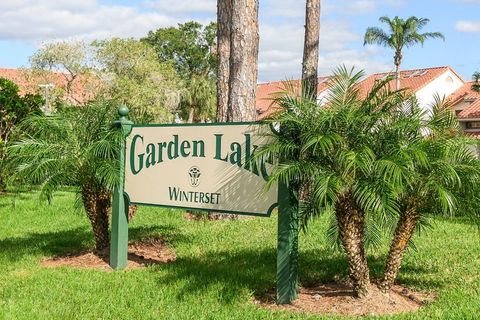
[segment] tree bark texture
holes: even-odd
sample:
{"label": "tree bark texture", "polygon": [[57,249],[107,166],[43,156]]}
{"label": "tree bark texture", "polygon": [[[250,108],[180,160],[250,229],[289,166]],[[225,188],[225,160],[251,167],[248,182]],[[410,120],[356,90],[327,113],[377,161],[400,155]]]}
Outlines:
{"label": "tree bark texture", "polygon": [[417,208],[417,202],[413,201],[410,202],[405,211],[401,214],[395,230],[394,237],[391,244],[386,264],[383,278],[379,285],[380,289],[385,292],[391,289],[394,283],[401,265],[404,254],[413,235],[420,218]]}
{"label": "tree bark texture", "polygon": [[395,78],[396,76],[396,90],[400,90],[401,86],[400,80],[401,82],[401,76],[400,67],[402,59],[402,53],[397,51],[394,57],[394,63],[396,67]]}
{"label": "tree bark texture", "polygon": [[128,222],[130,222],[135,216],[137,212],[137,208],[138,209],[137,205],[130,205],[128,208]]}
{"label": "tree bark texture", "polygon": [[230,62],[229,66],[230,70],[227,116],[227,121],[252,121],[256,119],[255,95],[256,93],[259,39],[258,28],[258,0],[232,0],[231,32],[230,45]]}
{"label": "tree bark texture", "polygon": [[357,297],[362,298],[368,294],[368,286],[370,282],[368,265],[364,247],[364,239],[365,229],[364,216],[363,212],[359,209],[354,200],[351,193],[347,193],[338,197],[335,208],[338,229],[343,247],[347,255],[350,271],[350,277],[353,283],[354,291]]}
{"label": "tree bark texture", "polygon": [[231,29],[230,25],[232,14],[232,0],[218,0],[217,9],[217,61],[218,65],[217,74],[217,122],[227,122],[227,114],[229,91],[230,67],[230,45]]}
{"label": "tree bark texture", "polygon": [[86,185],[82,187],[82,192],[81,194],[84,207],[91,224],[95,239],[96,250],[100,251],[109,247],[109,218],[111,206],[111,194],[106,190],[90,185]]}
{"label": "tree bark texture", "polygon": [[305,33],[303,57],[302,72],[302,84],[303,92],[306,96],[316,98],[317,94],[318,76],[319,43],[320,29],[320,20],[321,0],[306,0],[306,14]]}

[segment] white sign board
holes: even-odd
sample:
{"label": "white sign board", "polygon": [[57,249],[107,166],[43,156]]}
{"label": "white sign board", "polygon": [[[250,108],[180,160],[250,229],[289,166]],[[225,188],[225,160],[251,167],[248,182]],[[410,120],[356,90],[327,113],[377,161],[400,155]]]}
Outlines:
{"label": "white sign board", "polygon": [[223,123],[219,124],[169,125],[134,126],[126,141],[125,192],[132,204],[151,205],[179,208],[208,210],[229,213],[268,216],[277,203],[277,185],[265,190],[266,181],[273,165],[272,161],[268,159],[254,161],[253,156],[258,147],[265,144],[271,139],[269,126],[252,123]]}

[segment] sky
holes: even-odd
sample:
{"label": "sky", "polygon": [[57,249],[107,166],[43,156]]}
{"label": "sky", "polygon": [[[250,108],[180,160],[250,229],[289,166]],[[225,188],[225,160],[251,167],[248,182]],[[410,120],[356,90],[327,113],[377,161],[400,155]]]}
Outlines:
{"label": "sky", "polygon": [[[408,18],[413,15],[430,19],[430,23],[421,31],[441,31],[447,40],[429,40],[423,45],[405,49],[402,69],[408,69],[441,66],[450,66],[467,80],[471,78],[472,73],[480,69],[480,0],[326,0],[322,0],[319,75],[328,75],[336,67],[343,64],[349,67],[354,66],[369,73],[393,71],[393,51],[377,46],[363,46],[363,36],[367,27],[373,26],[384,27],[377,19],[381,16]],[[64,40],[89,40],[115,37],[142,37],[152,30],[192,20],[207,23],[216,19],[216,0],[0,0],[0,68],[28,67],[30,56],[45,42]],[[300,74],[303,45],[305,0],[259,0],[260,49],[259,58],[259,81],[263,82],[298,78]]]}

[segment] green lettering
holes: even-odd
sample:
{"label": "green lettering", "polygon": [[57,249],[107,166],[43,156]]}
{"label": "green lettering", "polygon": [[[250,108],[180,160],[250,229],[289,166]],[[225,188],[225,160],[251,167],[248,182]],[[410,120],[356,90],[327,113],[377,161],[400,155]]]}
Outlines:
{"label": "green lettering", "polygon": [[163,162],[163,149],[166,148],[166,142],[162,142],[164,143],[158,143],[158,159],[157,163],[159,163]]}
{"label": "green lettering", "polygon": [[189,141],[186,140],[182,142],[180,148],[180,153],[182,157],[186,157],[190,155],[190,152],[186,152],[190,149],[190,145]]}
{"label": "green lettering", "polygon": [[156,164],[155,155],[155,145],[153,144],[148,144],[146,150],[147,154],[146,163],[146,168],[148,168]]}
{"label": "green lettering", "polygon": [[[257,161],[252,161],[252,166],[253,164],[252,170],[251,172],[258,176],[259,176],[258,166],[257,165]],[[258,147],[257,145],[253,145],[253,149],[251,155],[251,156],[253,159],[256,151],[256,150]]]}
{"label": "green lettering", "polygon": [[[193,140],[193,157],[205,157],[205,150],[204,141],[199,140],[195,140],[194,142]],[[198,149],[200,146],[200,152],[199,154]]]}
{"label": "green lettering", "polygon": [[240,143],[236,142],[234,142],[230,145],[230,149],[232,152],[230,155],[230,163],[232,164],[236,164],[240,167],[242,167],[242,161],[241,163],[242,157],[242,152]]}
{"label": "green lettering", "polygon": [[170,200],[173,200],[177,201],[179,194],[179,190],[176,188],[169,187],[169,192]]}
{"label": "green lettering", "polygon": [[245,170],[250,171],[251,155],[251,149],[250,151],[251,143],[251,139],[250,134],[244,134],[245,138],[245,147],[246,151],[245,158]]}
{"label": "green lettering", "polygon": [[221,155],[221,150],[222,138],[223,134],[215,134],[216,144],[216,150],[214,159],[223,161],[227,162],[228,156],[228,155],[223,158],[222,160]]}
{"label": "green lettering", "polygon": [[178,158],[178,135],[174,135],[174,140],[168,143],[168,151],[167,153],[169,160]]}
{"label": "green lettering", "polygon": [[137,135],[135,135],[132,139],[132,140],[130,148],[130,166],[131,172],[135,175],[139,173],[143,168],[144,153],[138,154],[138,163],[139,165],[138,169],[135,169],[135,159],[136,143],[139,138],[142,142],[142,146],[143,144],[143,136]]}

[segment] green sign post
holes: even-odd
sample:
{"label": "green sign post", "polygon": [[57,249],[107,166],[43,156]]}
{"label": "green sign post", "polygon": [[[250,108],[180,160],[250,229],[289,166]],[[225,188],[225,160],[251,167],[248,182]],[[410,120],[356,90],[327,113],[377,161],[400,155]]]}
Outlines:
{"label": "green sign post", "polygon": [[116,128],[121,131],[124,137],[121,143],[119,182],[113,194],[110,263],[111,268],[118,270],[123,269],[127,266],[128,240],[128,206],[132,204],[212,211],[227,213],[269,217],[273,209],[278,206],[277,290],[277,304],[291,303],[297,296],[298,241],[298,210],[293,193],[285,185],[273,186],[265,192],[265,184],[268,179],[268,173],[273,167],[273,159],[257,159],[254,152],[261,146],[269,142],[270,136],[264,133],[270,130],[269,126],[257,123],[239,123],[167,125],[134,125],[128,118],[128,108],[120,107],[118,111],[120,118],[115,124]]}
{"label": "green sign post", "polygon": [[[120,148],[120,161],[119,182],[113,193],[112,200],[112,220],[111,237],[110,260],[110,266],[114,269],[122,269],[126,268],[128,260],[128,204],[124,196],[124,182],[125,168],[124,164],[125,158],[125,139],[122,138]],[[133,122],[128,120],[128,108],[123,106],[118,109],[118,112],[120,119],[113,124],[121,132],[124,137],[128,136],[132,128]]]}

